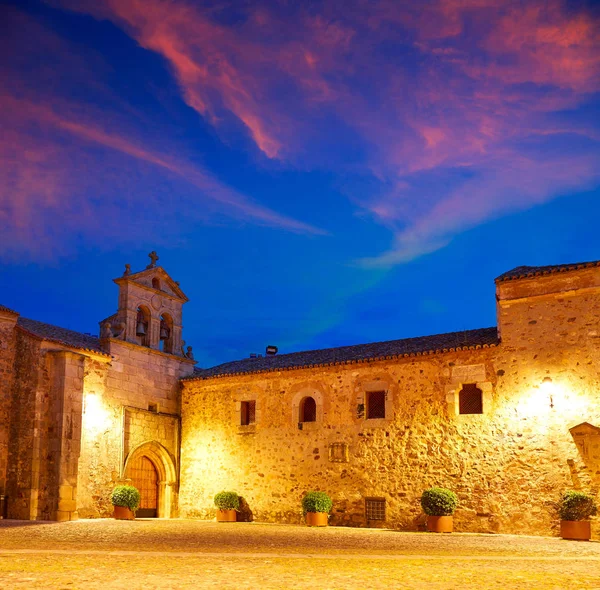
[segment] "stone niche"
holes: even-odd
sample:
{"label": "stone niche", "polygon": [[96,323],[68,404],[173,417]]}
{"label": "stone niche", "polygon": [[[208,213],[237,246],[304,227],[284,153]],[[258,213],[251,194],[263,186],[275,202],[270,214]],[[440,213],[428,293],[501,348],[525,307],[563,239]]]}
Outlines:
{"label": "stone niche", "polygon": [[600,475],[600,428],[586,422],[584,422],[570,429],[570,432],[578,449],[580,455],[583,461],[590,471],[597,476]]}

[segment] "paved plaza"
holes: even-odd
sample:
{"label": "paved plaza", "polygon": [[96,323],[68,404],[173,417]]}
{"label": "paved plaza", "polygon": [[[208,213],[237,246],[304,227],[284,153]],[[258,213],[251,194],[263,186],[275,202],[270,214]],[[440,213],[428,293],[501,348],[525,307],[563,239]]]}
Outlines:
{"label": "paved plaza", "polygon": [[336,528],[318,529],[296,526],[249,523],[221,524],[203,521],[139,519],[135,521],[92,520],[58,523],[0,520],[0,588],[97,589],[178,588],[303,588],[318,589],[377,588],[422,588],[446,590],[454,588],[489,588],[600,589],[600,542],[570,542],[555,538],[500,535],[407,533],[387,530]]}

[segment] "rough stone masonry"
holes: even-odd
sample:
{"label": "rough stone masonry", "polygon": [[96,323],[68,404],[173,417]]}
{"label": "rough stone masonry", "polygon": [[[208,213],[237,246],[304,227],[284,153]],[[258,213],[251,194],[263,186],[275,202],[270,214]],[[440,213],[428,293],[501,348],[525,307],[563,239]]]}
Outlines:
{"label": "rough stone masonry", "polygon": [[206,369],[195,368],[193,356],[182,340],[182,307],[188,299],[153,255],[147,269],[115,278],[119,291],[118,312],[100,322],[100,339],[21,317],[16,312],[0,306],[0,494],[6,495],[9,518],[63,520],[110,515],[110,492],[117,482],[131,482],[141,488],[149,514],[161,517],[213,518],[213,494],[225,489],[236,490],[247,501],[246,517],[269,522],[301,522],[300,498],[307,490],[325,490],[334,500],[331,524],[418,530],[424,522],[418,499],[425,488],[436,485],[453,489],[461,501],[455,516],[455,530],[555,535],[558,524],[555,504],[564,490],[579,489],[598,495],[600,481],[600,263],[517,268],[496,279],[498,327],[323,350],[249,358]]}

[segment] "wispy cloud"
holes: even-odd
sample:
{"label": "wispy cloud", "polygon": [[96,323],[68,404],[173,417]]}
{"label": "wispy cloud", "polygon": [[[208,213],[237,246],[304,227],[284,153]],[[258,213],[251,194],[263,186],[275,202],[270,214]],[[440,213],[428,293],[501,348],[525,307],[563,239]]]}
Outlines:
{"label": "wispy cloud", "polygon": [[[446,245],[458,232],[497,217],[597,184],[600,155],[598,122],[583,124],[564,114],[577,109],[600,90],[600,19],[596,12],[558,0],[517,3],[500,0],[432,0],[412,4],[388,0],[347,2],[342,13],[332,1],[310,7],[256,3],[243,7],[229,3],[204,5],[185,1],[145,0],[110,0],[91,2],[60,0],[60,5],[112,20],[146,48],[163,56],[173,71],[186,103],[220,130],[228,116],[239,120],[263,155],[302,167],[333,166],[335,172],[375,178],[378,186],[367,195],[351,188],[348,193],[356,204],[395,233],[394,247],[368,264],[387,265],[409,260]],[[350,171],[342,159],[331,159],[331,136],[341,132],[360,138],[363,157]],[[573,137],[579,137],[575,151],[568,148]]]}
{"label": "wispy cloud", "polygon": [[[17,11],[9,15],[19,26],[13,28],[35,36],[39,50],[46,48],[53,61],[47,64],[41,56],[35,66],[39,78],[28,79],[19,71],[5,65],[0,71],[6,90],[0,94],[0,120],[3,130],[0,136],[0,214],[0,257],[29,255],[49,257],[68,252],[65,236],[95,236],[99,242],[130,242],[152,233],[167,239],[170,234],[168,220],[186,210],[186,223],[211,223],[211,218],[228,217],[246,223],[268,226],[302,234],[324,234],[323,230],[277,212],[227,185],[186,156],[184,149],[173,149],[173,141],[163,142],[169,151],[156,147],[156,141],[143,130],[142,120],[130,106],[119,101],[116,108],[110,88],[89,72],[86,63],[68,43]],[[74,101],[71,85],[86,85],[109,106],[103,107]],[[34,50],[26,46],[20,54],[17,43],[9,44],[5,41],[21,66],[30,65],[27,59],[35,60]],[[66,71],[70,78],[57,83],[56,78],[64,78]],[[172,194],[178,194],[177,203],[173,202]]]}
{"label": "wispy cloud", "polygon": [[[475,225],[597,184],[600,165],[599,123],[573,116],[600,91],[600,17],[590,6],[561,0],[518,2],[499,0],[431,0],[415,2],[356,0],[340,5],[328,0],[308,6],[302,3],[198,3],[185,0],[50,0],[50,4],[110,20],[147,49],[163,57],[178,83],[184,101],[229,141],[234,120],[265,158],[303,169],[324,168],[344,178],[344,189],[357,207],[394,233],[394,247],[366,263],[385,266],[409,260],[447,245],[455,235]],[[189,181],[257,219],[300,231],[315,231],[303,224],[282,218],[222,189],[210,188],[206,173],[156,154],[133,154]],[[369,179],[369,193],[353,187],[352,178]],[[95,140],[119,150],[115,138],[97,136]],[[82,137],[87,133],[71,124],[70,131]],[[345,143],[354,142],[351,162]]]}

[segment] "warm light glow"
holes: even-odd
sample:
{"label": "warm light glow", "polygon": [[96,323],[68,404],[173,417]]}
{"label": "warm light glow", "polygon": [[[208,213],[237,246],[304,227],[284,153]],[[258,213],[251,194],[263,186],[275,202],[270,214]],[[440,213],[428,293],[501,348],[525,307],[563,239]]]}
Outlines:
{"label": "warm light glow", "polygon": [[101,397],[94,393],[89,393],[85,395],[84,416],[84,427],[92,436],[96,436],[110,427],[109,413],[103,405]]}

